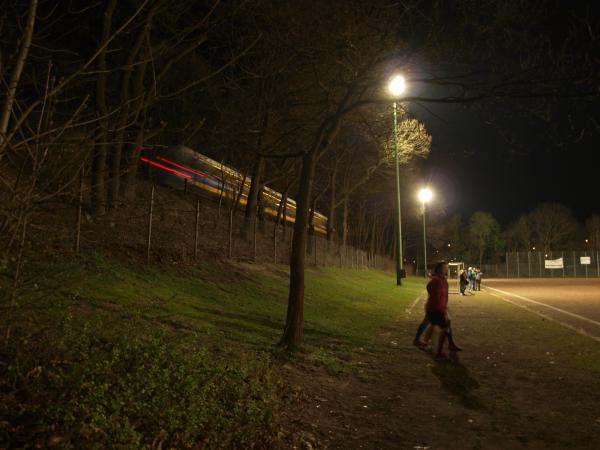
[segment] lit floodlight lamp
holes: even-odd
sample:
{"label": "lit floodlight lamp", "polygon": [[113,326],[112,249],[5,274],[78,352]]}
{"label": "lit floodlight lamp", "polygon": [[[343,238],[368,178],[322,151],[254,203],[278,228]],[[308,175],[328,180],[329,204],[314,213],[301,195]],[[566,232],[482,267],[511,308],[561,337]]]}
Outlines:
{"label": "lit floodlight lamp", "polygon": [[388,88],[391,94],[395,97],[399,96],[405,91],[406,87],[406,83],[404,77],[401,75],[396,75],[391,79],[389,83]]}
{"label": "lit floodlight lamp", "polygon": [[418,196],[419,200],[423,203],[429,202],[432,198],[433,196],[433,192],[428,188],[424,188],[419,191]]}

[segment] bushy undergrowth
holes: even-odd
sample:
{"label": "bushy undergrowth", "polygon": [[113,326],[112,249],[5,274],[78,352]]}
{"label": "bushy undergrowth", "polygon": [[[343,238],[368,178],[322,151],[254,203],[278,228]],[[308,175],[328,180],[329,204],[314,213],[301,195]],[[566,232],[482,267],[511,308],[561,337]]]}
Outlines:
{"label": "bushy undergrowth", "polygon": [[[118,335],[107,337],[106,327],[88,323],[81,325],[67,319],[57,331],[60,337],[50,336],[46,339],[13,337],[20,345],[4,348],[0,363],[0,447],[123,448],[247,448],[268,446],[277,429],[276,420],[278,409],[277,383],[272,374],[268,358],[260,353],[220,362],[199,344],[199,337],[189,334],[182,345],[161,331],[143,333],[131,331],[135,328],[118,330]],[[44,342],[52,342],[52,348],[44,348]]]}

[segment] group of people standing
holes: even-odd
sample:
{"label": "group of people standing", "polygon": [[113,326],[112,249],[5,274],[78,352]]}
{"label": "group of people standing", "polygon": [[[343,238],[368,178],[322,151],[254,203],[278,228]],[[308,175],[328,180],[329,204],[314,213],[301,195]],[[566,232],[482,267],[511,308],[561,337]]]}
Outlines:
{"label": "group of people standing", "polygon": [[461,269],[459,276],[459,280],[460,294],[464,296],[467,289],[470,292],[477,291],[481,291],[481,285],[482,273],[479,268],[469,267],[468,270]]}

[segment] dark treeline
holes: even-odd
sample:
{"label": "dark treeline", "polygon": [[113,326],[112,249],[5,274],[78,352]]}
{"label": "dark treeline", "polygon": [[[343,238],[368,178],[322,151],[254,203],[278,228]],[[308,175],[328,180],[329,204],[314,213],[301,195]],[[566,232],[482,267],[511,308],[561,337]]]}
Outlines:
{"label": "dark treeline", "polygon": [[531,252],[582,251],[595,252],[600,250],[600,215],[595,214],[586,219],[584,223],[578,222],[569,209],[559,203],[541,203],[532,211],[521,215],[513,222],[503,229],[493,215],[487,212],[478,211],[465,221],[458,215],[448,218],[441,218],[427,230],[433,253],[441,259],[468,261],[472,264],[496,263],[504,261],[505,252]]}
{"label": "dark treeline", "polygon": [[[385,87],[394,72],[403,71],[413,88],[400,99],[399,143],[402,166],[403,217],[406,221],[406,252],[418,256],[420,215],[412,190],[420,178],[419,159],[428,155],[432,140],[424,126],[412,117],[411,110],[432,103],[516,102],[532,116],[549,118],[558,111],[554,100],[560,97],[562,109],[576,100],[580,114],[585,114],[597,94],[597,65],[593,64],[595,24],[584,9],[567,18],[573,26],[553,27],[560,14],[554,1],[521,2],[375,1],[199,1],[193,0],[3,1],[0,19],[2,96],[0,116],[0,228],[6,255],[20,255],[28,238],[28,224],[36,207],[63,198],[81,179],[91,190],[89,212],[97,217],[114,216],[135,199],[139,156],[144,147],[185,144],[253,178],[242,235],[254,224],[263,186],[267,185],[296,199],[297,209],[292,249],[288,316],[282,342],[292,348],[302,341],[305,253],[310,237],[310,211],[319,210],[329,217],[328,239],[337,239],[377,253],[392,254],[395,240],[392,101]],[[532,233],[507,233],[497,247],[534,243],[549,247],[563,244],[562,239],[542,230],[533,213],[525,222]],[[465,234],[459,220],[445,224],[438,241],[459,242],[449,236]],[[490,218],[484,214],[471,218],[474,240],[486,240],[475,229],[489,227]],[[488,257],[489,248],[473,241],[464,248],[477,249],[479,258]],[[18,275],[22,256],[14,258]]]}

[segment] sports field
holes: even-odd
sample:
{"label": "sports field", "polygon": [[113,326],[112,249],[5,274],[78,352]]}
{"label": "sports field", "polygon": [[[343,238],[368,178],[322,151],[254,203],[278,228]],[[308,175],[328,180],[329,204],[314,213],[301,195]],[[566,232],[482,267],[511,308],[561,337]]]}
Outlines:
{"label": "sports field", "polygon": [[507,301],[529,310],[541,316],[560,323],[582,334],[587,335],[600,341],[600,278],[549,278],[522,279],[492,279],[486,280],[484,288],[487,288],[488,292]]}

